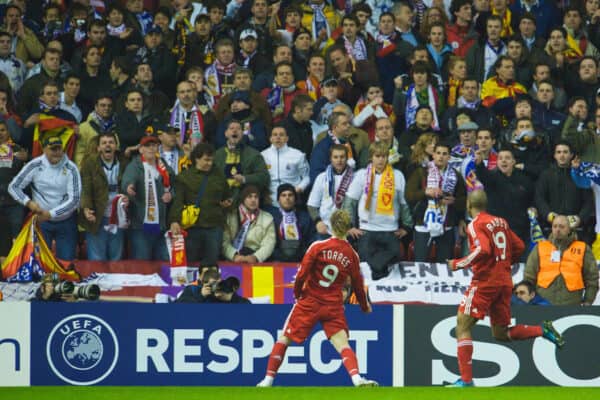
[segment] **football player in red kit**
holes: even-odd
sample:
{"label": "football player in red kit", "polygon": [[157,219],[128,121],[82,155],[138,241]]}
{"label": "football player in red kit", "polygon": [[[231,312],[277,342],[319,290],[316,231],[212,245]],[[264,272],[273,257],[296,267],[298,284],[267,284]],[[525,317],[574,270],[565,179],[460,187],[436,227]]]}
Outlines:
{"label": "football player in red kit", "polygon": [[295,283],[294,292],[296,301],[283,327],[283,335],[276,341],[269,358],[265,378],[256,386],[263,387],[272,386],[274,378],[284,358],[287,348],[291,342],[302,343],[308,336],[319,321],[325,333],[334,347],[340,354],[344,364],[355,386],[378,386],[377,382],[364,378],[359,374],[357,358],[348,341],[348,328],[344,312],[342,290],[349,276],[362,312],[369,313],[373,310],[366,297],[362,276],[359,267],[360,258],[345,238],[352,225],[350,215],[344,210],[335,210],[330,219],[333,237],[329,239],[312,243],[302,261]]}
{"label": "football player in red kit", "polygon": [[562,337],[553,327],[551,321],[545,321],[540,325],[517,325],[509,327],[511,316],[510,305],[512,290],[511,266],[518,261],[525,248],[524,244],[509,227],[507,222],[502,218],[486,213],[487,199],[485,191],[477,190],[470,193],[467,199],[467,210],[473,219],[468,228],[470,253],[465,257],[448,261],[449,266],[454,270],[470,267],[473,274],[472,281],[464,296],[458,309],[456,330],[457,346],[457,356],[461,377],[449,387],[466,387],[473,386],[472,375],[472,358],[473,348],[471,331],[474,325],[488,313],[490,317],[492,333],[495,338],[500,341],[523,340],[542,336],[561,348],[564,344]]}

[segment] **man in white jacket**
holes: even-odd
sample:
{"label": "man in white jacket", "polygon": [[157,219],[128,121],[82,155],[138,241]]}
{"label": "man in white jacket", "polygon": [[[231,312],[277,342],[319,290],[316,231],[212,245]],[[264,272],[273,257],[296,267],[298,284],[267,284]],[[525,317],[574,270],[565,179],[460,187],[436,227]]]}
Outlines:
{"label": "man in white jacket", "polygon": [[[75,164],[66,157],[61,139],[55,136],[43,138],[43,155],[35,158],[25,165],[18,175],[11,182],[8,189],[9,193],[15,200],[28,208],[36,214],[45,240],[50,247],[54,239],[56,242],[56,255],[59,259],[69,261],[75,259],[78,236],[76,220],[76,211],[80,203],[82,185],[79,172]],[[23,191],[31,185],[32,199]]]}
{"label": "man in white jacket", "polygon": [[281,184],[286,183],[293,185],[298,196],[302,194],[309,185],[310,181],[309,176],[309,165],[305,154],[299,150],[289,147],[287,144],[289,138],[284,127],[277,126],[272,129],[270,139],[271,146],[261,152],[270,175],[270,193],[273,205],[278,205],[277,193],[277,189]]}

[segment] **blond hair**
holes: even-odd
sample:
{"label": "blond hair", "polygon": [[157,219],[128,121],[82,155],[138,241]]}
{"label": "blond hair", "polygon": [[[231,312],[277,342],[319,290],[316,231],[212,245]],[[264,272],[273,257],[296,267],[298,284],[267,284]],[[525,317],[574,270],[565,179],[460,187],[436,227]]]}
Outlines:
{"label": "blond hair", "polygon": [[352,227],[352,221],[350,215],[347,211],[343,210],[337,210],[332,213],[330,219],[330,223],[332,232],[335,237],[340,238],[346,238],[348,232]]}
{"label": "blond hair", "polygon": [[380,142],[373,142],[369,147],[369,159],[373,160],[372,159],[374,155],[380,155],[387,156],[389,153],[389,149],[388,145],[384,143],[379,141]]}
{"label": "blond hair", "polygon": [[426,149],[429,144],[434,140],[436,144],[439,142],[439,138],[436,134],[432,133],[425,133],[420,135],[412,149],[411,157],[411,161],[416,164],[421,164],[424,160],[429,159],[429,155],[426,153]]}

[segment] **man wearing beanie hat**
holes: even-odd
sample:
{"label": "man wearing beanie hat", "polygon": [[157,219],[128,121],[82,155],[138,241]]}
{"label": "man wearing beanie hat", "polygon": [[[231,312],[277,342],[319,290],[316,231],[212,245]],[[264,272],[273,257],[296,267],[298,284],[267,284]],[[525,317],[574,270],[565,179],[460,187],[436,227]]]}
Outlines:
{"label": "man wearing beanie hat", "polygon": [[272,261],[287,262],[297,262],[301,261],[303,255],[314,238],[315,232],[312,222],[309,215],[306,211],[297,209],[296,204],[297,194],[294,186],[288,183],[283,183],[277,187],[277,198],[279,207],[274,206],[270,206],[265,209],[273,215],[277,239],[277,243],[272,256]]}
{"label": "man wearing beanie hat", "polygon": [[267,132],[265,124],[254,112],[250,98],[250,92],[246,90],[234,92],[231,97],[230,112],[230,116],[220,123],[217,129],[215,141],[216,146],[220,147],[224,146],[226,141],[224,132],[229,120],[237,120],[242,123],[243,135],[243,143],[250,146],[259,151],[261,151],[268,147]]}
{"label": "man wearing beanie hat", "polygon": [[299,150],[288,146],[288,141],[289,137],[285,128],[281,126],[277,126],[272,129],[270,138],[271,146],[265,150],[261,152],[270,175],[271,181],[270,188],[272,203],[278,205],[278,187],[282,184],[287,183],[291,185],[298,194],[303,193],[310,184],[309,175],[309,165],[305,154]]}
{"label": "man wearing beanie hat", "polygon": [[260,203],[260,192],[257,186],[253,185],[247,185],[242,190],[240,194],[240,205],[227,216],[223,239],[222,251],[227,260],[236,262],[247,263],[263,262],[269,258],[273,252],[276,242],[276,238],[273,220],[273,217],[267,212],[262,211],[259,207]]}

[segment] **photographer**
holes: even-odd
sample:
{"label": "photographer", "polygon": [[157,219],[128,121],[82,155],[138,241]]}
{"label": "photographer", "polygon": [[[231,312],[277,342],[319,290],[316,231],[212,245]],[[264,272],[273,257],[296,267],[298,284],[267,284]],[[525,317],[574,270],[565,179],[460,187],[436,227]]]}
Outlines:
{"label": "photographer", "polygon": [[97,300],[100,295],[100,290],[99,286],[94,284],[90,285],[83,285],[75,286],[71,281],[62,281],[54,274],[49,274],[42,277],[41,284],[36,292],[34,298],[30,301],[59,302],[74,302],[80,299],[89,300]]}
{"label": "photographer", "polygon": [[249,300],[237,294],[237,289],[239,289],[240,283],[238,279],[234,277],[229,277],[224,280],[219,281],[214,287],[213,294],[214,302],[221,303],[244,304],[252,304]]}
{"label": "photographer", "polygon": [[177,298],[175,302],[180,303],[198,303],[215,302],[217,301],[214,294],[217,283],[221,280],[220,272],[215,269],[206,269],[198,280],[190,285],[186,286],[179,297]]}

